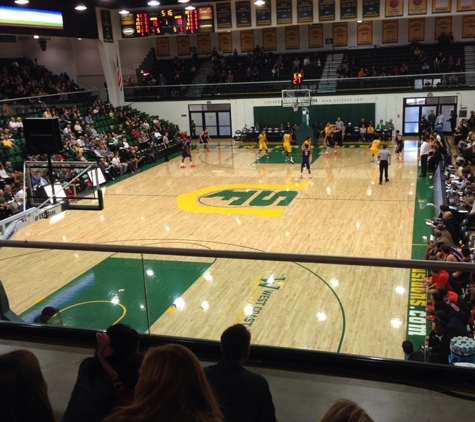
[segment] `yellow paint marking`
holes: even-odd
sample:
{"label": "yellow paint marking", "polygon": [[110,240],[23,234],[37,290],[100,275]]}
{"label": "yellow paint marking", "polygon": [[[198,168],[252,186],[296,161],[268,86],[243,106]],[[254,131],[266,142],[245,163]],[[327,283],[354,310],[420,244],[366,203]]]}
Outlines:
{"label": "yellow paint marking", "polygon": [[39,303],[41,301],[45,299],[45,297],[38,297],[34,299],[34,303]]}
{"label": "yellow paint marking", "polygon": [[[97,300],[93,301],[87,301],[74,304],[60,310],[58,313],[63,312],[69,309],[79,306],[95,303],[106,303],[111,304],[113,303],[109,300]],[[112,325],[116,324],[122,320],[125,316],[126,314],[126,310],[125,306],[119,303],[113,305],[117,306],[116,305],[121,307],[123,311],[122,315],[115,321]]]}
{"label": "yellow paint marking", "polygon": [[260,217],[278,217],[282,215],[285,210],[274,208],[257,208],[218,207],[203,205],[198,203],[198,199],[204,195],[223,190],[241,189],[272,190],[300,190],[307,187],[307,183],[289,183],[285,184],[228,184],[211,186],[183,194],[178,196],[177,201],[178,208],[184,211],[199,213],[235,214],[256,215]]}

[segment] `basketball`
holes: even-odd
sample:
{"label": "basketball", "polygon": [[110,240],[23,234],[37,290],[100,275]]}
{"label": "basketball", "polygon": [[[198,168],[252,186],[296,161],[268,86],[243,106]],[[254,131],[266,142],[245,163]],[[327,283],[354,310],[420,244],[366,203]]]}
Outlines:
{"label": "basketball", "polygon": [[389,4],[391,8],[397,8],[399,5],[399,0],[390,0]]}

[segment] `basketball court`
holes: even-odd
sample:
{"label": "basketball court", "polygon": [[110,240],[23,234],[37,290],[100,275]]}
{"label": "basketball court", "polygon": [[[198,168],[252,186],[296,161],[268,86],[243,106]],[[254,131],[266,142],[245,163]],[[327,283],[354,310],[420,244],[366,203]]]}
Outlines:
{"label": "basketball court", "polygon": [[[414,248],[423,248],[422,238],[413,240],[414,215],[432,217],[431,179],[417,180],[417,141],[406,141],[404,163],[393,162],[389,170],[390,182],[378,185],[379,166],[370,162],[371,154],[367,145],[355,145],[338,148],[338,154],[325,158],[322,143],[313,149],[312,180],[304,170],[304,178],[300,179],[300,147],[293,147],[295,164],[286,163],[281,145],[270,147],[269,158],[256,159],[257,145],[234,146],[230,139],[211,144],[211,152],[192,153],[196,168],[180,168],[180,156],[103,187],[104,210],[68,210],[53,218],[41,219],[20,229],[14,240],[92,243],[336,255],[410,259]],[[5,248],[0,253],[3,271],[2,279],[13,311],[31,322],[45,305],[61,309],[59,324],[100,329],[119,321],[145,332],[150,325],[150,333],[217,340],[227,326],[240,321],[251,328],[254,343],[268,345],[387,357],[402,358],[400,344],[406,338],[411,270],[278,262],[67,251],[51,251]]]}

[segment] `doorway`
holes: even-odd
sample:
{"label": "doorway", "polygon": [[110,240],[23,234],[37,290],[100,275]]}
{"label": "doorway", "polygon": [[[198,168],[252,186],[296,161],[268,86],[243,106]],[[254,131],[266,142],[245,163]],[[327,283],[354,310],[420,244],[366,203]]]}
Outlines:
{"label": "doorway", "polygon": [[440,111],[444,117],[443,133],[451,133],[451,127],[449,122],[448,122],[451,110],[457,111],[457,96],[447,96],[445,97],[430,97],[404,98],[403,126],[403,135],[415,136],[419,136],[419,123],[423,115],[428,116],[433,109],[436,117]]}
{"label": "doorway", "polygon": [[212,139],[213,137],[220,138],[232,137],[231,128],[231,104],[196,104],[188,106],[189,110],[189,114],[190,134],[191,132],[191,126],[193,120],[196,127],[196,136],[198,136],[206,126]]}

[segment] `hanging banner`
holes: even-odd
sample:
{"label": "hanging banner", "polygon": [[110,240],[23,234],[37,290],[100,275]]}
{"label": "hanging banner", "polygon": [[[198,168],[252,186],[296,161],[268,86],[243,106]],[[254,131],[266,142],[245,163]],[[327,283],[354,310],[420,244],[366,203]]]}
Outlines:
{"label": "hanging banner", "polygon": [[443,16],[445,17],[440,17],[436,18],[435,23],[435,39],[438,40],[442,32],[444,32],[446,36],[447,35],[451,32],[452,32],[452,17],[450,16]]}
{"label": "hanging banner", "polygon": [[397,43],[398,41],[398,20],[384,20],[383,23],[382,32],[383,30],[382,37],[382,42],[385,43]]}
{"label": "hanging banner", "polygon": [[156,50],[157,56],[164,57],[168,57],[170,56],[170,52],[169,41],[170,37],[157,37],[156,42]]}
{"label": "hanging banner", "polygon": [[285,27],[285,41],[286,49],[298,49],[300,48],[299,43],[299,26],[292,26],[288,27]]}
{"label": "hanging banner", "polygon": [[452,6],[452,0],[433,0],[432,3],[432,13],[447,13],[451,12]]}
{"label": "hanging banner", "polygon": [[474,11],[475,9],[475,0],[457,0],[457,10],[458,12],[469,11]]}
{"label": "hanging banner", "polygon": [[273,51],[277,50],[277,43],[276,28],[268,28],[262,30],[263,43],[263,47],[262,45],[264,51]]}
{"label": "hanging banner", "polygon": [[101,21],[103,36],[103,41],[106,42],[113,43],[114,41],[113,36],[113,32],[111,20],[111,13],[109,9],[101,9],[100,12]]}
{"label": "hanging banner", "polygon": [[333,42],[333,46],[347,46],[347,24],[346,22],[344,23],[332,23]]}
{"label": "hanging banner", "polygon": [[236,13],[236,26],[239,27],[247,27],[252,26],[251,17],[251,5],[250,1],[238,1],[235,3]]}
{"label": "hanging banner", "polygon": [[341,0],[340,7],[340,19],[343,20],[352,19],[356,19],[357,17],[357,0]]}
{"label": "hanging banner", "polygon": [[372,44],[373,24],[372,20],[367,22],[357,23],[357,44],[360,45]]}
{"label": "hanging banner", "polygon": [[241,52],[252,52],[254,48],[254,34],[253,30],[248,30],[244,31],[240,31],[241,45]]}
{"label": "hanging banner", "polygon": [[335,20],[335,0],[319,0],[319,21],[331,21]]}
{"label": "hanging banner", "polygon": [[323,25],[321,24],[314,24],[309,26],[308,32],[309,38],[308,42],[309,48],[322,48],[323,46]]}
{"label": "hanging banner", "polygon": [[427,14],[427,0],[408,0],[408,15],[423,15]]}
{"label": "hanging banner", "polygon": [[270,26],[271,24],[271,4],[268,0],[264,5],[258,6],[256,8],[256,26]]}
{"label": "hanging banner", "polygon": [[233,50],[232,37],[230,32],[223,32],[219,33],[219,49],[224,53],[232,53]]}
{"label": "hanging banner", "polygon": [[232,20],[231,3],[216,3],[217,23],[217,28],[220,29],[225,29],[232,28]]}
{"label": "hanging banner", "polygon": [[186,55],[190,55],[190,47],[189,36],[187,35],[181,35],[176,37],[177,43],[177,52],[179,56]]}
{"label": "hanging banner", "polygon": [[277,12],[277,24],[281,25],[284,24],[291,24],[292,22],[292,1],[290,0],[277,0],[276,4]]}
{"label": "hanging banner", "polygon": [[404,0],[386,0],[385,5],[385,17],[392,17],[403,16],[403,14]]}
{"label": "hanging banner", "polygon": [[475,36],[475,16],[471,15],[473,16],[464,16],[463,19],[463,23],[462,38],[474,38]]}
{"label": "hanging banner", "polygon": [[297,22],[300,23],[309,23],[313,22],[313,4],[312,0],[297,0]]}
{"label": "hanging banner", "polygon": [[211,45],[210,34],[198,34],[197,37],[198,54],[211,54]]}
{"label": "hanging banner", "polygon": [[380,15],[380,1],[378,0],[363,0],[363,18],[378,18]]}
{"label": "hanging banner", "polygon": [[415,18],[413,19],[409,19],[408,38],[408,42],[424,41],[425,27],[425,19],[423,18]]}

